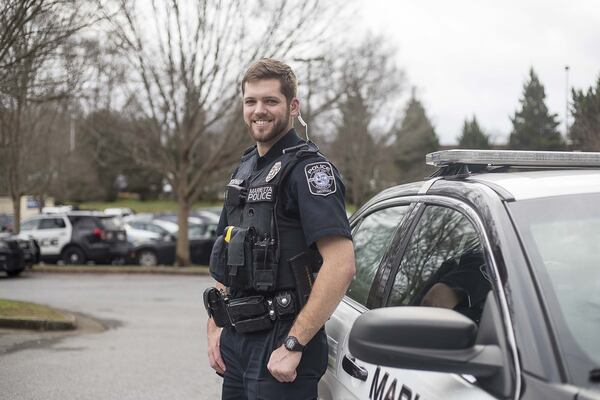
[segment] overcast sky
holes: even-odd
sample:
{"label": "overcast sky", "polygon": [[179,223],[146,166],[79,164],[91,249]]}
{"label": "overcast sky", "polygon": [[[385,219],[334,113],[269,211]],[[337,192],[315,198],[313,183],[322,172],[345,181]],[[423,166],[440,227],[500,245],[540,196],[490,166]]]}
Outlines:
{"label": "overcast sky", "polygon": [[455,144],[465,117],[475,114],[485,131],[491,134],[494,142],[504,142],[511,129],[509,117],[515,113],[529,69],[532,65],[546,89],[547,104],[551,111],[559,115],[561,132],[564,132],[566,85],[565,65],[570,65],[569,86],[586,89],[594,83],[600,74],[600,2],[593,0],[505,0],[501,1],[431,0],[362,0],[363,20],[369,30],[379,33],[397,45],[399,65],[404,66],[410,84],[417,86],[417,95],[424,103],[442,144]]}

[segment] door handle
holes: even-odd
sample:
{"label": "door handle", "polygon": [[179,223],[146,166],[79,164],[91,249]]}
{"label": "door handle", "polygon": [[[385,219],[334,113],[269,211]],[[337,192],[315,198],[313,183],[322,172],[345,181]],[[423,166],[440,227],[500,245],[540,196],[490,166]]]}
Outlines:
{"label": "door handle", "polygon": [[368,376],[368,372],[365,368],[360,366],[356,364],[354,357],[346,355],[345,354],[343,359],[342,364],[343,369],[350,375],[355,378],[366,382]]}

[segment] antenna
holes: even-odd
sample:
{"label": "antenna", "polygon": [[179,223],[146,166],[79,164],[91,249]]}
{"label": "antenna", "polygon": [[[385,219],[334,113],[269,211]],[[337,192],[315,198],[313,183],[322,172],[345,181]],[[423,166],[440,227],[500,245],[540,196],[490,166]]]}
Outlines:
{"label": "antenna", "polygon": [[310,141],[308,134],[308,125],[303,119],[300,113],[299,112],[298,117],[297,117],[300,123],[305,129],[306,140],[309,141]]}

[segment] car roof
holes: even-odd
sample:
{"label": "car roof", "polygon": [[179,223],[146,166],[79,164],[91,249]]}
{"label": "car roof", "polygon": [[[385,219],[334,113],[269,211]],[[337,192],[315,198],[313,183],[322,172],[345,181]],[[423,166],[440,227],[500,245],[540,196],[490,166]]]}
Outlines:
{"label": "car roof", "polygon": [[474,174],[467,179],[467,181],[473,181],[482,183],[492,187],[500,187],[512,195],[515,200],[520,200],[574,194],[600,193],[600,170],[594,169],[566,169],[562,170],[545,170],[512,172],[486,173]]}

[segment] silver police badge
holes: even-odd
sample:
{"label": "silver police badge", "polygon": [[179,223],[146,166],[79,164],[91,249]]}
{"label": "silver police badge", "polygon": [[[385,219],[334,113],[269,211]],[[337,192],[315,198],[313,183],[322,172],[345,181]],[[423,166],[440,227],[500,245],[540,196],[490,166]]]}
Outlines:
{"label": "silver police badge", "polygon": [[280,171],[281,167],[281,161],[277,161],[270,170],[265,180],[267,182],[271,181],[277,174]]}
{"label": "silver police badge", "polygon": [[336,192],[336,183],[335,178],[331,164],[327,162],[316,162],[318,163],[307,164],[305,167],[305,173],[310,192],[314,195],[325,196]]}

